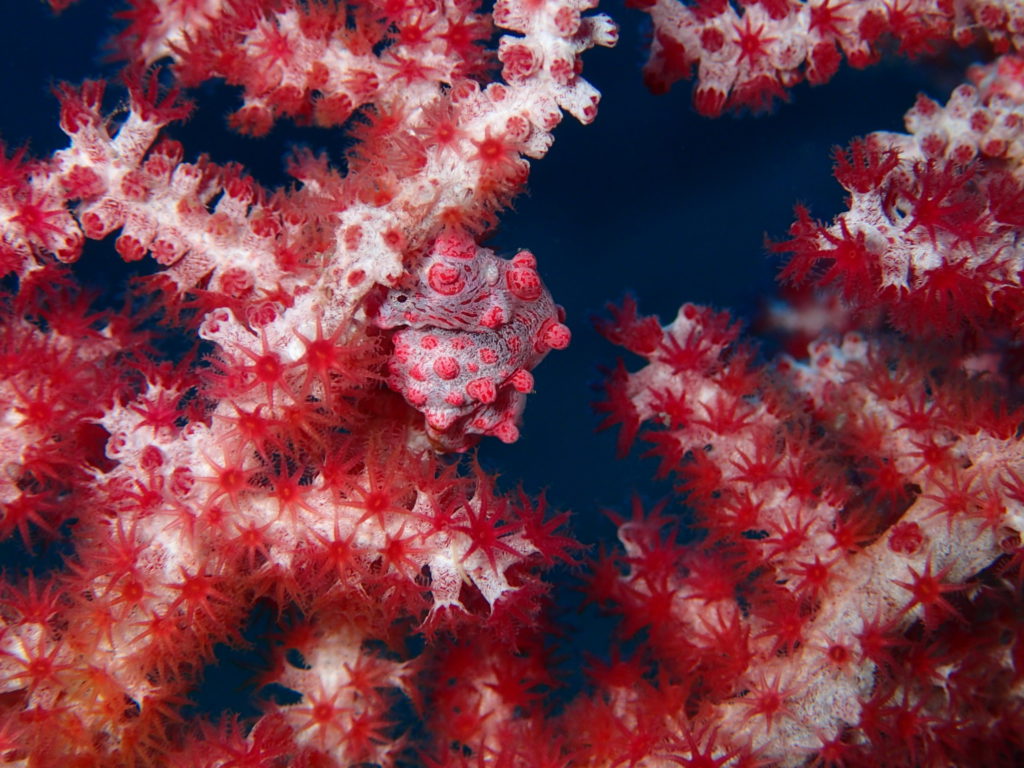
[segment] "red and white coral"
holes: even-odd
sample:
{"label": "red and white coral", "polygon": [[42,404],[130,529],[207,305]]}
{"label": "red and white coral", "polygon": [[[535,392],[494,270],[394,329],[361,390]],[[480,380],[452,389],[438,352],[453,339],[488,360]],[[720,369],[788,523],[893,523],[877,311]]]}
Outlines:
{"label": "red and white coral", "polygon": [[1022,290],[1020,275],[1024,262],[1017,234],[1024,217],[1024,188],[1020,170],[1024,143],[1024,108],[1019,100],[1020,60],[1008,57],[971,75],[981,87],[959,86],[944,107],[922,95],[906,116],[907,134],[874,133],[836,154],[835,176],[847,191],[849,208],[827,227],[815,223],[801,206],[789,240],[774,247],[791,255],[783,275],[798,283],[811,279],[819,285],[835,285],[852,308],[863,313],[883,308],[897,327],[919,334],[925,331],[951,335],[966,331],[1019,334]]}
{"label": "red and white coral", "polygon": [[[915,360],[884,343],[849,333],[840,343],[818,342],[806,364],[783,358],[774,373],[752,368],[725,316],[686,304],[652,347],[650,320],[623,311],[604,329],[613,340],[643,354],[648,363],[637,372],[609,379],[607,405],[630,433],[638,428],[686,494],[708,536],[699,550],[674,543],[667,518],[654,513],[619,522],[626,574],[594,595],[624,616],[626,633],[645,626],[650,636],[646,653],[666,670],[652,690],[635,692],[628,704],[630,716],[645,707],[644,695],[666,699],[691,696],[686,680],[701,680],[700,706],[671,708],[659,737],[671,754],[693,733],[716,733],[720,756],[750,755],[774,765],[800,765],[841,740],[897,759],[904,747],[872,713],[879,704],[916,713],[929,724],[913,729],[916,747],[939,759],[959,760],[962,742],[944,743],[942,729],[963,728],[988,742],[998,740],[999,720],[975,709],[974,686],[1015,672],[1014,661],[1000,651],[1000,637],[1014,622],[1001,614],[979,622],[1005,584],[982,587],[979,576],[1005,556],[1007,542],[1019,547],[1023,521],[1017,492],[1024,454],[1016,429],[1019,415],[1003,413],[1000,386],[973,380],[961,371],[937,368],[935,359]],[[970,612],[979,647],[954,649],[949,643]],[[1008,690],[1001,712],[1019,706],[1019,692]],[[922,666],[910,672],[900,667],[913,659]],[[978,654],[989,654],[979,670]]]}
{"label": "red and white coral", "polygon": [[935,51],[951,40],[965,46],[983,36],[1000,52],[1019,50],[1024,39],[1024,11],[1012,0],[971,0],[956,3],[916,0],[893,2],[886,0],[758,0],[736,3],[726,0],[697,0],[689,4],[674,0],[631,0],[630,4],[650,14],[654,27],[650,56],[644,71],[648,86],[661,93],[679,79],[689,78],[696,67],[695,107],[702,115],[717,116],[725,109],[765,109],[803,79],[817,85],[832,79],[844,57],[856,68],[876,62],[891,39],[902,53],[913,56]]}
{"label": "red and white coral", "polygon": [[[526,182],[530,158],[544,156],[564,105],[593,120],[598,93],[578,75],[576,57],[595,43],[615,43],[610,21],[580,21],[578,5],[551,2],[509,16],[522,42],[569,69],[555,78],[546,68],[508,84],[487,79],[488,18],[471,3],[413,4],[134,3],[121,42],[131,61],[125,79],[130,97],[116,122],[103,112],[103,83],[59,87],[61,124],[71,143],[46,162],[26,162],[21,151],[0,163],[0,267],[18,292],[2,305],[2,533],[31,545],[74,527],[74,551],[42,588],[4,584],[0,594],[0,762],[223,765],[288,756],[294,765],[398,760],[388,717],[396,697],[414,695],[409,675],[373,643],[409,657],[404,638],[413,631],[431,638],[485,624],[500,646],[533,620],[543,588],[539,568],[572,558],[573,541],[555,532],[563,520],[523,496],[503,495],[483,470],[467,473],[434,454],[438,446],[465,448],[483,433],[513,439],[532,368],[548,348],[565,347],[569,334],[525,251],[507,263],[472,242]],[[300,189],[266,191],[237,166],[183,161],[185,149],[159,132],[190,112],[179,90],[217,76],[242,86],[245,103],[232,122],[257,134],[281,117],[338,125],[360,109],[346,174],[301,151],[291,163]],[[221,642],[239,643],[246,615],[266,601],[296,625],[285,646],[302,652],[305,667],[284,664],[262,682],[290,686],[303,700],[273,709],[244,736],[231,722],[184,736],[179,707]],[[388,360],[416,333],[451,334],[501,357],[465,383],[483,409],[462,414],[441,433],[384,385]],[[427,245],[457,230],[481,275],[500,277],[501,285],[481,284],[505,313],[459,324],[447,293],[429,297],[421,307],[432,326],[409,318],[374,324],[379,296],[430,273]],[[116,235],[115,248],[126,262],[153,256],[155,273],[134,284],[125,310],[93,314],[54,271],[53,262],[80,259],[85,240]],[[169,365],[136,324],[155,318],[203,344],[206,358]],[[168,76],[145,68],[169,56],[172,88],[157,87]]]}
{"label": "red and white coral", "polygon": [[465,236],[452,233],[441,236],[420,262],[416,273],[388,292],[375,319],[382,328],[397,329],[392,338],[394,348],[389,365],[389,385],[425,415],[429,436],[448,450],[464,450],[466,435],[493,435],[505,442],[514,442],[518,436],[517,422],[525,405],[525,396],[534,389],[531,371],[551,349],[564,349],[571,338],[561,308],[553,303],[536,270],[536,259],[527,251],[521,251],[509,260],[497,258],[491,250],[481,248]]}

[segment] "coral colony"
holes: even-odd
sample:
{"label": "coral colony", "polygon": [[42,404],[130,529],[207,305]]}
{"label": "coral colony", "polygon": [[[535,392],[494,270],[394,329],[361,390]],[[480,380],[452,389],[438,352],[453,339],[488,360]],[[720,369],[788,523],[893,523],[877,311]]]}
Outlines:
{"label": "coral colony", "polygon": [[[1024,292],[1024,60],[1024,5],[1010,0],[633,0],[653,21],[647,83],[659,90],[692,75],[698,113],[761,110],[802,79],[824,84],[840,67],[974,43],[979,61],[944,105],[921,96],[906,117],[906,134],[874,133],[835,152],[835,176],[847,193],[847,209],[826,225],[799,207],[788,238],[770,246],[784,257],[785,299],[765,322],[787,352],[765,362],[726,313],[686,303],[667,327],[622,300],[599,321],[602,333],[633,356],[609,370],[596,406],[602,426],[617,426],[622,451],[641,443],[696,517],[697,539],[680,544],[678,516],[653,503],[615,514],[619,543],[586,552],[573,539],[567,514],[524,492],[506,493],[470,456],[479,440],[517,441],[537,364],[570,343],[570,332],[529,251],[503,255],[481,244],[551,145],[564,111],[586,124],[597,117],[598,91],[581,76],[581,54],[616,42],[617,26],[588,0],[498,0],[489,11],[472,0],[129,0],[110,23],[124,67],[120,79],[56,85],[66,147],[45,158],[9,145],[0,159],[0,313],[0,532],[7,552],[61,553],[55,564],[7,567],[0,590],[0,765],[226,768],[410,766],[750,768],[754,766],[1011,766],[1024,760],[1024,548],[1024,460],[1019,403]],[[207,80],[223,80],[242,95],[230,127],[258,138],[282,121],[332,128],[352,139],[344,159],[295,152],[290,188],[266,189],[236,164],[218,165],[163,131],[190,116],[189,91]],[[257,714],[198,713],[188,704],[218,648],[245,645],[243,632],[259,610],[270,617],[255,687],[290,694],[258,696]],[[581,599],[613,620],[609,652],[582,662],[582,683],[565,691],[549,570],[558,564],[576,569]],[[87,239],[153,265],[116,306],[94,304],[72,275]]]}

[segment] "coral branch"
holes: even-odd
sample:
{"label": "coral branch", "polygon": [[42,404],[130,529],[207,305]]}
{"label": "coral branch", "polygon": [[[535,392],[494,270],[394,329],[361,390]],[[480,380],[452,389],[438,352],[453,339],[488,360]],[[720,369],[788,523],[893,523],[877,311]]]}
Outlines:
{"label": "coral branch", "polygon": [[649,88],[662,93],[678,80],[696,76],[693,104],[699,113],[714,117],[726,110],[746,108],[763,111],[803,79],[818,85],[832,79],[844,58],[854,67],[865,67],[877,61],[890,44],[898,47],[899,53],[912,56],[934,53],[952,41],[964,47],[983,37],[1000,53],[1020,49],[1024,15],[1018,4],[1004,0],[970,0],[954,4],[924,0],[760,0],[738,3],[727,0],[696,0],[687,4],[678,0],[631,0],[632,5],[650,14],[654,27],[652,47],[644,73]]}

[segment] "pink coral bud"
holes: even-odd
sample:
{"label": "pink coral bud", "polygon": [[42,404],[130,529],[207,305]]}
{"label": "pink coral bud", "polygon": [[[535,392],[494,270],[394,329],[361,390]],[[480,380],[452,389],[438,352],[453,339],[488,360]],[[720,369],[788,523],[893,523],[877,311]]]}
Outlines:
{"label": "pink coral bud", "polygon": [[991,129],[993,121],[991,116],[985,111],[980,109],[973,112],[969,119],[971,130],[979,133],[983,133]]}
{"label": "pink coral bud", "polygon": [[529,120],[524,115],[513,115],[506,120],[504,135],[508,141],[516,143],[521,143],[526,141],[529,137],[532,130]]}
{"label": "pink coral bud", "polygon": [[232,198],[240,204],[247,205],[254,199],[254,187],[252,179],[248,177],[233,177],[228,180],[225,185],[224,192],[226,196]]}
{"label": "pink coral bud", "polygon": [[280,234],[282,228],[275,215],[268,211],[264,210],[259,210],[250,219],[250,229],[257,237],[268,238],[273,238]]}
{"label": "pink coral bud", "polygon": [[224,309],[217,309],[207,314],[200,326],[200,332],[202,336],[207,337],[221,333],[223,325],[229,325],[232,319],[230,312]]}
{"label": "pink coral bud", "polygon": [[512,28],[512,24],[519,20],[516,14],[507,0],[499,0],[494,5],[492,16],[494,22],[498,27]]}
{"label": "pink coral bud", "polygon": [[503,309],[498,306],[494,306],[485,312],[481,317],[480,324],[485,327],[493,329],[503,325],[506,321],[505,315]]}
{"label": "pink coral bud", "polygon": [[277,310],[271,301],[264,301],[259,304],[249,308],[246,312],[246,319],[249,325],[255,328],[267,326],[276,320],[278,316]]}
{"label": "pink coral bud", "polygon": [[101,196],[106,190],[106,184],[94,170],[86,166],[76,165],[65,174],[61,182],[68,198],[85,200]]}
{"label": "pink coral bud", "polygon": [[985,139],[980,146],[981,152],[987,156],[992,157],[1001,157],[1006,151],[1008,146],[1005,140],[999,139]]}
{"label": "pink coral bud", "polygon": [[947,137],[941,134],[933,132],[925,135],[920,139],[920,147],[925,156],[931,158],[937,158],[942,157],[945,153],[947,145]]}
{"label": "pink coral bud", "polygon": [[481,403],[488,404],[495,401],[497,394],[495,386],[493,381],[487,378],[478,378],[467,383],[466,388],[466,392],[469,397]]}
{"label": "pink coral bud", "polygon": [[995,29],[1003,25],[1006,20],[1006,12],[1001,8],[994,4],[984,4],[978,12],[977,10],[979,20],[984,27],[991,29]]}
{"label": "pink coral bud", "polygon": [[914,522],[903,522],[894,526],[891,531],[888,546],[893,552],[910,555],[917,553],[925,542],[925,536],[918,523]]}
{"label": "pink coral bud", "polygon": [[455,295],[462,291],[465,286],[465,282],[457,269],[446,264],[436,263],[429,269],[427,277],[428,285],[436,292],[446,296]]}
{"label": "pink coral bud", "polygon": [[428,398],[427,394],[419,390],[414,389],[410,389],[404,394],[408,402],[415,407],[422,408],[426,405]]}
{"label": "pink coral bud", "polygon": [[571,338],[571,333],[567,326],[561,323],[549,319],[542,327],[538,338],[543,344],[552,349],[559,350],[564,349],[569,345]]}
{"label": "pink coral bud", "polygon": [[171,187],[180,197],[184,197],[189,194],[196,192],[202,182],[204,174],[204,170],[198,165],[190,163],[182,163],[177,166],[172,174]]}
{"label": "pink coral bud", "polygon": [[140,459],[140,465],[143,469],[152,470],[159,468],[163,464],[164,458],[163,452],[157,447],[153,445],[147,445],[143,450]]}
{"label": "pink coral bud", "polygon": [[433,246],[433,252],[442,256],[467,260],[473,259],[476,255],[477,251],[476,243],[462,232],[445,232],[438,236]]}
{"label": "pink coral bud", "polygon": [[254,283],[253,275],[248,271],[237,267],[233,267],[224,271],[220,276],[219,280],[221,291],[226,295],[233,298],[240,298],[252,290]]}
{"label": "pink coral bud", "polygon": [[127,233],[123,233],[115,240],[115,249],[125,262],[133,262],[141,260],[145,255],[148,247],[135,236]]}
{"label": "pink coral bud", "polygon": [[195,484],[195,479],[193,473],[188,467],[182,466],[177,466],[172,472],[170,476],[169,489],[172,494],[179,497],[184,497],[191,491]]}
{"label": "pink coral bud", "polygon": [[494,103],[501,103],[507,98],[508,90],[505,86],[499,83],[493,83],[488,85],[485,92],[489,99]]}
{"label": "pink coral bud", "polygon": [[433,429],[439,432],[443,432],[449,429],[455,421],[456,413],[451,410],[445,409],[443,410],[428,410],[425,414],[427,424]]}
{"label": "pink coral bud", "polygon": [[262,136],[268,133],[273,125],[274,119],[272,112],[265,106],[257,104],[249,104],[241,108],[230,116],[229,121],[231,127],[244,134],[256,137]]}
{"label": "pink coral bud", "polygon": [[344,84],[356,98],[357,101],[368,101],[374,98],[379,87],[379,81],[375,73],[365,70],[353,70],[347,74],[344,80]]}
{"label": "pink coral bud", "polygon": [[187,246],[179,234],[172,230],[160,234],[156,237],[150,247],[153,258],[160,264],[164,266],[170,266],[179,260],[187,250]]}
{"label": "pink coral bud", "polygon": [[908,116],[912,115],[923,118],[932,118],[938,116],[941,110],[940,105],[932,99],[920,93]]}
{"label": "pink coral bud", "polygon": [[287,115],[297,115],[304,109],[306,101],[304,91],[297,86],[290,84],[285,84],[272,90],[267,98],[280,113]]}
{"label": "pink coral bud", "polygon": [[105,82],[87,80],[78,88],[65,84],[60,85],[55,89],[61,105],[60,118],[61,129],[68,135],[74,135],[84,128],[89,127],[96,127],[102,124],[103,120],[100,114],[100,108],[105,88]]}
{"label": "pink coral bud", "polygon": [[128,444],[128,440],[125,432],[114,432],[106,442],[105,451],[108,458],[115,459],[121,458]]}
{"label": "pink coral bud", "polygon": [[141,171],[133,170],[125,174],[121,180],[120,185],[121,191],[124,196],[130,200],[144,200],[147,196],[149,192],[147,180]]}
{"label": "pink coral bud", "polygon": [[538,69],[538,59],[529,46],[519,43],[505,43],[511,38],[503,38],[499,49],[498,58],[504,65],[502,75],[511,83],[524,80],[533,74]]}
{"label": "pink coral bud", "polygon": [[[306,79],[306,87],[312,90],[318,90],[322,89],[329,83],[331,74],[326,64],[321,61],[313,61],[309,68]],[[307,16],[299,23],[304,35],[309,35],[314,36],[320,34],[322,30],[318,29],[316,25],[308,25],[309,18]]]}
{"label": "pink coral bud", "polygon": [[456,105],[475,98],[479,92],[479,85],[474,81],[466,79],[462,79],[452,87],[449,93],[449,97],[452,103]]}
{"label": "pink coral bud", "polygon": [[327,66],[321,61],[314,61],[307,72],[306,87],[312,90],[321,90],[329,83],[331,73]]}
{"label": "pink coral bud", "polygon": [[155,180],[166,181],[177,164],[181,162],[184,151],[182,144],[175,140],[164,139],[158,145],[154,147],[145,161],[143,167],[146,174]]}
{"label": "pink coral bud", "polygon": [[515,296],[525,301],[534,301],[542,295],[543,287],[536,269],[526,267],[509,269],[506,278],[509,290]]}
{"label": "pink coral bud", "polygon": [[84,243],[84,237],[77,226],[70,226],[60,232],[52,234],[48,239],[53,254],[57,260],[63,263],[72,263],[78,260],[82,254]]}
{"label": "pink coral bud", "polygon": [[86,236],[91,239],[101,239],[124,224],[125,218],[124,210],[121,204],[114,200],[108,198],[101,201],[97,204],[88,208],[80,217],[82,228]]}
{"label": "pink coral bud", "polygon": [[533,122],[545,132],[549,132],[559,125],[562,119],[562,114],[556,103],[542,100],[537,104],[531,106],[531,113]]}
{"label": "pink coral bud", "polygon": [[723,32],[717,27],[707,27],[701,30],[699,37],[701,48],[708,53],[714,53],[720,50],[725,44],[725,37]]}
{"label": "pink coral bud", "polygon": [[580,27],[581,19],[579,10],[566,6],[562,6],[556,13],[554,19],[554,24],[558,34],[564,37],[570,37],[576,34]]}
{"label": "pink coral bud", "polygon": [[808,80],[813,84],[822,84],[832,78],[837,73],[843,57],[833,41],[824,41],[813,46],[808,56],[808,65],[806,73]]}
{"label": "pink coral bud", "polygon": [[507,420],[499,423],[491,430],[491,434],[496,437],[504,443],[509,444],[516,442],[519,437],[519,430],[511,420]]}
{"label": "pink coral bud", "polygon": [[529,250],[523,249],[518,252],[512,259],[512,265],[516,267],[536,269],[537,265],[537,260],[533,253]]}
{"label": "pink coral bud", "polygon": [[455,358],[448,356],[436,358],[433,364],[433,370],[441,379],[450,380],[457,378],[460,373],[460,367],[458,362]]}
{"label": "pink coral bud", "polygon": [[965,165],[969,163],[977,154],[977,149],[975,145],[971,143],[961,142],[957,142],[948,150],[948,155],[956,164]]}
{"label": "pink coral bud", "polygon": [[533,391],[534,383],[534,378],[528,370],[524,369],[519,369],[513,373],[509,380],[513,388],[518,392],[526,394]]}
{"label": "pink coral bud", "polygon": [[348,95],[341,93],[328,96],[318,99],[314,106],[314,118],[317,124],[322,127],[329,127],[342,124],[350,117],[353,111],[353,104]]}
{"label": "pink coral bud", "polygon": [[549,65],[548,69],[551,76],[559,85],[570,85],[576,74],[574,62],[563,58],[555,58]]}
{"label": "pink coral bud", "polygon": [[207,219],[203,228],[205,232],[218,241],[225,244],[237,237],[238,229],[236,222],[233,217],[219,210]]}

